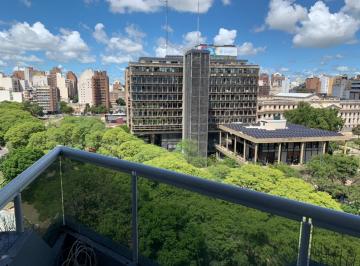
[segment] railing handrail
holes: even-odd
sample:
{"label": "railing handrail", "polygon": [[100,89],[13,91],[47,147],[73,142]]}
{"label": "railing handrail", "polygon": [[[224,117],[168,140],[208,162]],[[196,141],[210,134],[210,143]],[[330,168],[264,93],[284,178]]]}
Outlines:
{"label": "railing handrail", "polygon": [[338,232],[351,235],[356,237],[360,237],[360,216],[350,214],[318,206],[247,189],[236,186],[217,182],[172,171],[123,160],[116,158],[62,146],[58,146],[40,159],[0,190],[0,209],[13,199],[42,173],[60,156],[72,159],[131,174],[134,172],[139,176],[211,197],[252,208],[300,222],[303,217],[312,218],[312,225]]}

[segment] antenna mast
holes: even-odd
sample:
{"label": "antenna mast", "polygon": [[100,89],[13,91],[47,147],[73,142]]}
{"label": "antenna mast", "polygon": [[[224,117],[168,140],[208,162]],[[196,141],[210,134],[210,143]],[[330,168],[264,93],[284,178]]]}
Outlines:
{"label": "antenna mast", "polygon": [[166,8],[166,23],[165,27],[166,35],[166,47],[165,45],[166,52],[166,56],[168,53],[168,45],[169,33],[168,18],[168,0],[165,0]]}
{"label": "antenna mast", "polygon": [[200,46],[200,0],[198,0],[197,3],[197,41]]}

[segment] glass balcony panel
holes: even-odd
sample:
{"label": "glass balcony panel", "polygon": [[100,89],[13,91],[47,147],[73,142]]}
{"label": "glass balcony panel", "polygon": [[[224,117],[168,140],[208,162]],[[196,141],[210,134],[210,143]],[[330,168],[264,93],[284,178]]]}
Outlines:
{"label": "glass balcony panel", "polygon": [[336,266],[340,266],[344,265],[349,266],[356,266],[360,265],[360,239],[354,237],[323,229],[318,228],[314,227],[313,231],[311,247],[311,261],[318,264],[316,265]]}
{"label": "glass balcony panel", "polygon": [[100,242],[108,247],[120,250],[123,255],[131,256],[131,252],[128,252],[132,245],[131,240],[131,175],[111,170],[98,166],[67,159],[63,159],[62,166],[63,185],[64,195],[64,203],[65,221],[71,228],[75,228],[77,232],[87,236],[95,235]]}
{"label": "glass balcony panel", "polygon": [[14,244],[17,238],[15,230],[16,230],[15,218],[14,211],[14,206],[13,202],[9,202],[1,211],[0,209],[0,257],[3,255],[7,254],[7,252]]}
{"label": "glass balcony panel", "polygon": [[139,234],[139,250],[142,257],[146,257],[161,265],[296,265],[299,241],[300,223],[252,209],[205,196],[148,180],[140,177],[138,182],[139,192],[139,207],[138,212]]}
{"label": "glass balcony panel", "polygon": [[42,174],[23,190],[21,194],[22,198],[22,207],[24,219],[24,226],[25,230],[34,230],[47,241],[52,244],[50,239],[53,234],[62,223],[63,212],[62,211],[62,201],[60,171],[60,165],[59,160],[57,160],[47,168]]}

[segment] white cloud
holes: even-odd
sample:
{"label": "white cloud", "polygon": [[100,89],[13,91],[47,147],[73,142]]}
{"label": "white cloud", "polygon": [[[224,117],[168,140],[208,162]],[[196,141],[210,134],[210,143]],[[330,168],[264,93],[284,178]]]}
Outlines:
{"label": "white cloud", "polygon": [[[160,10],[165,6],[163,1],[156,0],[105,0],[109,3],[110,11],[114,13],[120,13],[143,12],[148,13],[152,12],[156,12]],[[197,12],[198,8],[197,1],[191,0],[172,0],[168,2],[168,7],[176,11],[183,12]],[[199,0],[199,9],[200,13],[205,13],[209,10],[213,3],[213,0]]]}
{"label": "white cloud", "polygon": [[255,55],[266,50],[266,47],[254,47],[254,45],[250,42],[245,42],[240,46],[238,48],[238,55],[241,56],[246,56]]}
{"label": "white cloud", "polygon": [[342,12],[336,13],[330,13],[329,9],[323,2],[319,1],[312,6],[308,15],[308,19],[301,22],[302,26],[294,37],[293,42],[295,46],[306,47],[327,47],[351,41],[355,39],[355,35],[360,27],[360,22],[348,15]]}
{"label": "white cloud", "polygon": [[20,2],[25,5],[25,6],[29,8],[29,6],[30,8],[32,4],[30,0],[21,0]]}
{"label": "white cloud", "polygon": [[279,72],[289,72],[289,68],[285,67],[281,67],[279,70]]}
{"label": "white cloud", "polygon": [[218,33],[214,38],[214,44],[217,45],[233,45],[235,41],[237,35],[237,31],[235,30],[229,30],[224,28],[220,28]]}
{"label": "white cloud", "polygon": [[350,71],[350,68],[347,66],[340,66],[336,67],[336,70],[340,72],[346,72]]}
{"label": "white cloud", "polygon": [[132,24],[128,25],[124,30],[126,34],[114,36],[110,38],[105,31],[105,26],[101,23],[97,23],[94,29],[93,36],[99,43],[106,44],[106,50],[107,54],[101,56],[102,62],[104,64],[108,64],[113,63],[120,64],[128,61],[133,56],[138,56],[144,54],[143,39],[145,35],[136,25]]}
{"label": "white cloud", "polygon": [[197,31],[187,32],[183,37],[184,45],[189,48],[193,47],[195,46],[206,42],[206,37],[202,36],[201,32]]}
{"label": "white cloud", "polygon": [[360,1],[358,0],[345,0],[345,5],[343,9],[344,12],[347,12],[355,15],[359,15],[360,17]]}
{"label": "white cloud", "polygon": [[231,0],[222,0],[222,3],[225,5],[230,5],[231,4]]}
{"label": "white cloud", "polygon": [[89,48],[80,35],[79,31],[72,31],[61,29],[61,34],[59,38],[58,46],[56,50],[50,50],[45,53],[49,58],[61,62],[66,62],[72,60],[77,60],[82,63],[91,63],[95,61],[95,57],[88,54]]}
{"label": "white cloud", "polygon": [[94,30],[93,34],[92,34],[96,41],[98,41],[100,43],[107,43],[108,39],[108,37],[105,31],[104,30],[105,26],[101,23],[97,23],[99,24],[96,24]]}
{"label": "white cloud", "polygon": [[334,55],[326,55],[322,57],[320,64],[323,65],[324,65],[331,61],[343,59],[344,58],[342,54],[338,54]]}
{"label": "white cloud", "polygon": [[45,52],[45,54],[48,58],[63,62],[70,60],[76,60],[80,62],[87,62],[94,61],[93,57],[89,55],[89,49],[87,45],[81,37],[79,32],[61,29],[59,34],[55,35],[50,32],[41,22],[37,22],[32,25],[25,22],[13,24],[8,30],[0,31],[0,57],[4,60],[18,63],[31,62],[42,62],[37,56],[27,54],[30,52]]}
{"label": "white cloud", "polygon": [[173,32],[174,32],[173,28],[169,25],[163,25],[161,28],[166,32],[172,33]]}
{"label": "white cloud", "polygon": [[108,55],[102,55],[101,58],[103,64],[121,64],[126,63],[132,60],[132,57],[130,56],[125,56],[127,55],[122,56]]}
{"label": "white cloud", "polygon": [[177,45],[170,42],[169,41],[167,48],[166,46],[166,42],[165,38],[162,38],[162,37],[157,40],[157,45],[155,49],[155,53],[157,57],[164,57],[167,55],[183,55],[184,50],[183,52],[184,47],[181,45]]}
{"label": "white cloud", "polygon": [[299,5],[294,3],[294,0],[271,0],[269,8],[269,11],[265,20],[270,29],[274,29],[281,30],[288,32],[295,32],[298,27],[298,23],[302,20],[306,19],[307,15],[307,9]]}
{"label": "white cloud", "polygon": [[266,30],[266,26],[264,23],[263,25],[256,27],[254,27],[253,32],[258,33],[258,32],[262,32]]}
{"label": "white cloud", "polygon": [[8,66],[7,65],[7,63],[1,60],[0,61],[0,67]]}

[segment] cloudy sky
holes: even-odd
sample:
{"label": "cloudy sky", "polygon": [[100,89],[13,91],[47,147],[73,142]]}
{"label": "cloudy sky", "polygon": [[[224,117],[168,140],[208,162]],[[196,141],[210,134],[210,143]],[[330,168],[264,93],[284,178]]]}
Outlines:
{"label": "cloudy sky", "polygon": [[123,81],[123,70],[129,60],[136,60],[140,56],[162,56],[166,55],[165,42],[166,31],[169,36],[168,54],[178,54],[197,43],[234,44],[238,47],[239,57],[260,65],[265,72],[279,71],[291,77],[323,73],[334,74],[357,74],[360,70],[360,0],[326,0],[322,1],[306,0],[199,0],[200,14],[200,33],[197,32],[197,0],[169,0],[168,28],[165,24],[164,0],[1,0],[0,9],[0,71],[10,73],[15,67],[33,66],[45,70],[60,65],[66,70],[72,70],[79,73],[88,68],[108,70],[111,80],[119,78]]}

